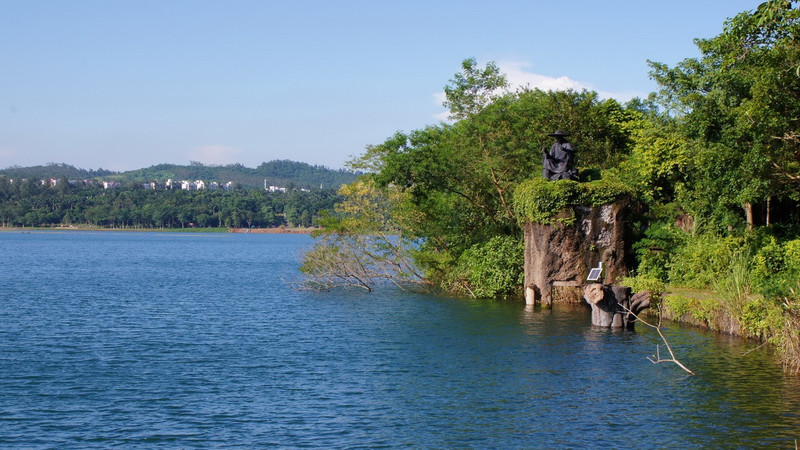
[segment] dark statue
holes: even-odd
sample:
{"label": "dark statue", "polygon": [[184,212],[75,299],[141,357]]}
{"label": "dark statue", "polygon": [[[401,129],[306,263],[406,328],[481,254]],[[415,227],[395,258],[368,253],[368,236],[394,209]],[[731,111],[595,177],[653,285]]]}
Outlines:
{"label": "dark statue", "polygon": [[561,179],[577,180],[577,170],[573,167],[574,151],[573,147],[565,138],[571,135],[560,130],[547,136],[556,137],[556,142],[552,144],[549,150],[543,147],[543,178],[554,181]]}

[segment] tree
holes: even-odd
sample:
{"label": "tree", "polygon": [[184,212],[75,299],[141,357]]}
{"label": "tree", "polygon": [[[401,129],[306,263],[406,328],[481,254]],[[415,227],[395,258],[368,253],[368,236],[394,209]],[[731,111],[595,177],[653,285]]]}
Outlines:
{"label": "tree", "polygon": [[663,64],[651,62],[652,76],[661,86],[660,96],[663,104],[680,117],[685,135],[700,142],[703,150],[698,154],[695,185],[699,198],[712,199],[704,212],[709,215],[720,205],[742,208],[749,227],[754,226],[753,204],[768,204],[773,197],[800,200],[800,44],[800,11],[796,8],[797,1],[771,0],[760,5],[755,11],[742,13],[727,21],[722,33],[714,38],[695,41],[703,57],[687,59],[672,68]]}
{"label": "tree", "polygon": [[650,206],[674,202],[679,194],[685,190],[687,175],[695,168],[697,161],[693,156],[698,151],[695,140],[687,140],[669,117],[659,117],[635,111],[627,111],[631,118],[625,125],[625,131],[629,136],[631,152],[620,165],[620,170],[629,185],[635,186],[642,200]]}
{"label": "tree", "polygon": [[493,62],[488,63],[481,69],[477,67],[477,61],[473,58],[462,60],[462,72],[455,74],[449,85],[445,87],[446,100],[443,105],[450,110],[450,118],[456,120],[468,118],[478,113],[503,91],[508,85],[505,77],[500,71],[497,65]]}
{"label": "tree", "polygon": [[595,93],[586,91],[548,92],[526,89],[511,93],[501,93],[494,91],[505,82],[492,63],[479,70],[473,60],[467,60],[446,89],[450,110],[459,120],[453,124],[441,124],[405,133],[397,133],[381,144],[368,147],[364,155],[351,162],[352,168],[370,171],[376,187],[384,191],[399,190],[404,196],[397,209],[407,219],[404,236],[417,241],[416,261],[424,270],[427,279],[440,284],[448,284],[462,254],[470,248],[479,249],[498,236],[520,237],[521,232],[510,201],[519,182],[541,174],[541,148],[552,143],[547,135],[558,129],[575,130],[574,143],[584,164],[604,169],[615,165],[628,153],[628,138],[623,124],[633,118],[616,101],[600,101]]}
{"label": "tree", "polygon": [[389,283],[402,288],[417,288],[431,286],[413,260],[413,243],[404,236],[401,222],[396,219],[403,215],[398,214],[403,195],[398,190],[381,191],[372,180],[366,179],[343,186],[339,192],[345,199],[336,206],[336,215],[320,220],[325,228],[315,236],[321,237],[312,250],[304,255],[301,271],[307,275],[307,285],[319,289],[330,289],[336,287],[356,287],[371,291],[378,285]]}

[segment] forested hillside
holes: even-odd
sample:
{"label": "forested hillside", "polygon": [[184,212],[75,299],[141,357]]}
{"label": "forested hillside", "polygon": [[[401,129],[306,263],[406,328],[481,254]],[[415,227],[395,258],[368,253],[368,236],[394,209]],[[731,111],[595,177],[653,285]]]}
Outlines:
{"label": "forested hillside", "polygon": [[262,189],[206,190],[183,190],[145,189],[141,187],[106,189],[98,185],[72,185],[65,183],[49,186],[33,180],[13,183],[0,175],[0,226],[6,227],[70,225],[74,224],[116,228],[254,227],[270,227],[287,226],[312,227],[323,212],[331,209],[340,196],[332,189],[280,192],[267,192]]}
{"label": "forested hillside", "polygon": [[[239,165],[211,166],[195,163],[185,166],[163,164],[135,171],[120,173],[103,170],[86,170],[63,164],[53,164],[31,167],[13,167],[0,171],[0,227],[69,225],[74,224],[118,228],[248,227],[313,226],[324,211],[333,210],[334,203],[340,198],[336,191],[339,186],[356,180],[356,173],[289,161],[273,161],[264,163],[254,169]],[[206,188],[198,190],[167,189],[164,183],[168,180],[206,181]],[[284,192],[264,192],[265,185],[282,188]],[[228,183],[228,189],[220,188]]]}
{"label": "forested hillside", "polygon": [[334,170],[321,166],[286,160],[274,160],[262,164],[255,168],[246,167],[240,164],[220,165],[206,165],[195,162],[188,165],[161,164],[141,169],[124,172],[115,172],[101,169],[95,170],[84,170],[65,164],[51,164],[29,167],[12,167],[0,170],[0,174],[12,179],[60,179],[77,180],[116,181],[123,185],[156,181],[163,184],[167,179],[180,180],[203,180],[207,182],[215,181],[222,183],[232,182],[246,188],[263,188],[264,184],[281,187],[316,188],[336,188],[355,180],[358,174],[347,170]]}
{"label": "forested hillside", "polygon": [[219,166],[215,165],[205,165],[195,162],[187,166],[167,164],[162,164],[143,169],[117,174],[113,178],[123,182],[132,181],[145,182],[155,180],[177,179],[197,180],[209,180],[239,184],[246,188],[256,188],[263,187],[266,179],[266,184],[281,187],[289,185],[302,188],[337,188],[342,185],[354,181],[357,176],[355,172],[344,170],[334,170],[320,166],[286,160],[276,160],[265,162],[255,168],[249,168],[239,164]]}
{"label": "forested hillside", "polygon": [[63,178],[79,180],[88,179],[93,179],[117,174],[117,172],[102,169],[92,170],[79,169],[73,166],[62,163],[58,164],[54,163],[44,165],[25,167],[14,166],[3,169],[0,169],[0,174],[10,179],[32,179],[39,180],[52,178],[57,179]]}

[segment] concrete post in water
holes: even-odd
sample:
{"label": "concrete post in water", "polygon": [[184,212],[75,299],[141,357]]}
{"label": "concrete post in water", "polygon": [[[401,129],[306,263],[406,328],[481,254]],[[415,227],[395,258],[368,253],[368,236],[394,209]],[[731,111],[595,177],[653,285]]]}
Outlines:
{"label": "concrete post in water", "polygon": [[536,302],[536,294],[535,289],[532,285],[530,286],[526,286],[525,289],[525,300],[527,305],[534,305]]}

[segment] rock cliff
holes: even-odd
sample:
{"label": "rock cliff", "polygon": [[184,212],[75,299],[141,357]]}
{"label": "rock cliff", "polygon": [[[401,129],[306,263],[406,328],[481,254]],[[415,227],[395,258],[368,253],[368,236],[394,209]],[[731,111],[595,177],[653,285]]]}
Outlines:
{"label": "rock cliff", "polygon": [[585,282],[590,270],[602,262],[602,277],[598,282],[606,284],[614,283],[627,274],[626,253],[628,249],[626,245],[624,219],[627,202],[622,201],[595,206],[572,206],[559,214],[569,220],[558,220],[558,216],[547,224],[528,222],[523,224],[525,243],[525,297],[527,303],[540,303],[549,307],[553,302],[553,286],[572,287],[579,291],[578,295],[582,296],[580,289]]}

